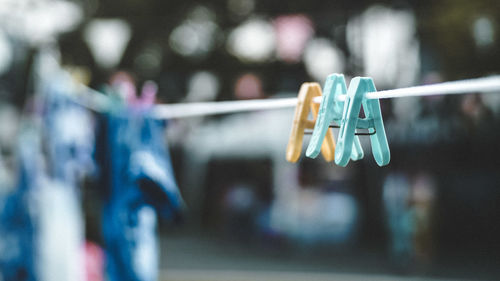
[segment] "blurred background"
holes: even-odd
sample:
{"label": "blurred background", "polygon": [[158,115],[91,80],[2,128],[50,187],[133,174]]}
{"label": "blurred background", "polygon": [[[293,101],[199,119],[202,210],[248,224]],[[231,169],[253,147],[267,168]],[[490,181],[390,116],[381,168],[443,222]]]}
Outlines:
{"label": "blurred background", "polygon": [[[403,280],[412,278],[433,279],[500,280],[500,94],[425,97],[383,100],[381,104],[392,157],[389,166],[379,168],[371,156],[369,139],[361,138],[366,157],[343,168],[321,160],[302,157],[297,165],[286,162],[285,153],[294,109],[277,110],[169,120],[165,134],[178,184],[187,206],[182,224],[160,224],[160,280]],[[39,52],[50,52],[79,83],[100,89],[118,76],[127,78],[139,90],[149,79],[158,85],[157,103],[195,102],[295,97],[302,82],[314,81],[322,83],[331,72],[344,73],[348,81],[353,76],[371,76],[380,90],[492,75],[500,73],[500,4],[494,0],[303,1],[209,0],[205,1],[117,0],[0,0],[0,118],[1,178],[5,185],[13,180],[19,124],[27,101],[33,93],[32,70]],[[98,245],[102,242],[93,208],[93,192],[83,187],[83,208],[86,215],[86,239]]]}

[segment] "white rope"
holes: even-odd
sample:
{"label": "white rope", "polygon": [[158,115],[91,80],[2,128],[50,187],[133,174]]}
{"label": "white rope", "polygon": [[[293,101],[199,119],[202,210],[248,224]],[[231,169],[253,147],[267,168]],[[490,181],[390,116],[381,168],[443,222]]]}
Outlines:
{"label": "white rope", "polygon": [[74,101],[81,105],[97,112],[106,112],[109,108],[110,102],[110,98],[104,94],[86,86],[82,84],[78,84],[77,87],[83,90],[77,95]]}
{"label": "white rope", "polygon": [[156,105],[153,110],[153,116],[159,119],[165,119],[189,117],[205,115],[210,115],[259,110],[264,110],[286,108],[295,107],[297,104],[297,98],[282,98],[278,99],[264,99],[258,100],[236,101],[207,102],[197,103],[190,103],[170,104]]}
{"label": "white rope", "polygon": [[[422,96],[445,95],[456,94],[479,93],[483,93],[500,92],[500,76],[491,76],[493,77],[471,79],[448,82],[419,86],[372,92],[366,94],[366,99],[378,99],[397,98],[415,96]],[[346,95],[341,95],[337,97],[337,101],[345,101]],[[321,97],[316,97],[313,102],[320,103],[321,101]]]}
{"label": "white rope", "polygon": [[[195,103],[163,104],[154,106],[153,111],[153,117],[160,119],[166,119],[190,117],[197,116],[223,114],[250,111],[277,109],[295,107],[297,103],[297,98],[281,98],[279,99],[269,99],[238,101],[207,102]],[[399,98],[401,97],[443,95],[474,93],[485,93],[500,92],[500,76],[491,76],[493,77],[471,79],[440,83],[428,85],[403,88],[367,93],[365,98],[372,99]],[[101,108],[104,110],[106,104],[103,99],[105,96],[101,94],[97,95],[95,91],[91,90],[91,95],[96,96],[85,103],[88,104],[98,103],[92,108]],[[338,96],[338,101],[344,101],[347,95],[342,95]],[[321,97],[317,97],[312,100],[316,103],[321,103]]]}
{"label": "white rope", "polygon": [[[258,100],[193,103],[158,105],[154,107],[154,116],[161,119],[179,118],[204,115],[230,113],[248,111],[274,109],[295,107],[297,103],[297,98],[288,98],[284,99],[276,99]],[[420,96],[458,94],[477,93],[500,92],[500,76],[492,76],[494,77],[472,79],[449,82],[420,86],[404,88],[367,93],[365,98],[372,99],[399,98],[399,97]],[[321,97],[317,97],[312,100],[316,103],[321,103]],[[341,94],[338,98],[339,101],[344,101],[346,96]]]}
{"label": "white rope", "polygon": [[366,94],[366,98],[371,99],[400,98],[398,97],[420,96],[445,95],[456,94],[479,93],[483,93],[500,92],[500,76],[491,76],[493,77],[471,79],[456,81],[440,83],[428,85],[412,87],[381,91]]}

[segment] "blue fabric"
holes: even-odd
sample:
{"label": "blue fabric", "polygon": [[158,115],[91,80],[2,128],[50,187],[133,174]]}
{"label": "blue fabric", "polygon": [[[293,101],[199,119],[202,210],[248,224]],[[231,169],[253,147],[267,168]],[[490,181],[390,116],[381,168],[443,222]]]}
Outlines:
{"label": "blue fabric", "polygon": [[35,243],[36,231],[36,213],[33,209],[36,196],[37,176],[39,169],[38,163],[36,160],[39,144],[35,135],[26,132],[20,139],[19,152],[19,170],[17,187],[2,198],[1,197],[0,210],[0,271],[1,279],[7,281],[25,281],[37,280],[34,259],[35,251],[36,247]]}
{"label": "blue fabric", "polygon": [[[105,202],[103,207],[102,228],[106,254],[106,270],[109,280],[113,281],[142,280],[157,280],[157,267],[148,268],[141,260],[149,260],[157,265],[158,260],[158,254],[155,250],[157,244],[155,231],[156,215],[161,219],[172,220],[178,219],[182,208],[182,200],[174,176],[169,154],[163,134],[165,124],[161,121],[154,120],[145,113],[128,110],[124,112],[105,116],[102,129],[102,145],[96,149],[96,156],[101,164],[101,175],[104,181]],[[150,209],[156,211],[152,218]]]}
{"label": "blue fabric", "polygon": [[[38,226],[37,239],[38,247],[36,257],[36,264],[40,278],[54,280],[81,280],[81,273],[84,269],[83,255],[74,254],[81,251],[85,240],[83,216],[81,205],[80,186],[84,178],[93,175],[93,154],[95,143],[95,131],[92,113],[87,109],[76,103],[70,96],[73,92],[72,82],[64,77],[48,85],[43,101],[43,136],[47,167],[43,174],[43,178],[38,185],[40,192],[38,199]],[[59,241],[63,241],[62,246],[54,247]]]}
{"label": "blue fabric", "polygon": [[[80,198],[77,182],[84,174],[88,174],[92,170],[93,164],[92,153],[94,149],[94,139],[91,114],[85,109],[70,100],[64,92],[71,89],[60,79],[47,86],[44,93],[42,103],[34,105],[33,121],[29,117],[23,124],[17,150],[18,154],[18,178],[15,188],[4,194],[0,194],[0,280],[40,280],[38,268],[43,268],[45,260],[40,257],[40,249],[46,241],[42,241],[39,234],[49,226],[41,224],[41,211],[49,202],[42,202],[40,198],[44,191],[44,183],[54,180],[71,190],[68,194],[78,202]],[[77,212],[74,217],[81,218],[78,207],[73,210]],[[65,210],[66,217],[70,215],[70,210]],[[43,122],[39,123],[40,116]],[[47,149],[42,151],[42,147]]]}
{"label": "blue fabric", "polygon": [[94,168],[94,160],[92,157],[95,144],[95,130],[94,119],[91,112],[87,109],[76,103],[69,97],[67,92],[70,88],[69,82],[63,79],[48,86],[45,94],[44,103],[44,137],[46,141],[48,150],[48,158],[50,162],[48,173],[53,178],[63,181],[76,189],[81,178],[86,175],[92,175]]}

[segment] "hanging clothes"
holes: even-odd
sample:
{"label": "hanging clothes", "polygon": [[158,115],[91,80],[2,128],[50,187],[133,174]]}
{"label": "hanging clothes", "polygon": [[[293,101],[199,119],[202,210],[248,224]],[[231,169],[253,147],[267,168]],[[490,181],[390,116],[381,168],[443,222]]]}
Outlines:
{"label": "hanging clothes", "polygon": [[73,94],[70,81],[59,79],[50,84],[43,96],[43,111],[44,143],[47,153],[47,165],[46,174],[41,184],[39,199],[40,203],[39,217],[38,254],[37,268],[40,276],[40,280],[84,280],[85,274],[84,247],[85,243],[83,214],[81,203],[81,192],[82,182],[84,178],[93,176],[94,166],[92,154],[95,146],[94,123],[92,113],[73,101],[69,95]]}
{"label": "hanging clothes", "polygon": [[28,281],[37,280],[37,276],[34,256],[36,252],[35,238],[37,234],[36,215],[36,205],[35,203],[38,173],[40,168],[39,135],[33,128],[28,128],[24,130],[19,139],[18,156],[18,178],[16,186],[9,192],[3,195],[1,199],[0,212],[0,279],[7,281]]}
{"label": "hanging clothes", "polygon": [[157,217],[164,220],[174,221],[179,219],[183,203],[174,176],[169,154],[163,133],[165,125],[163,121],[154,120],[148,116],[147,112],[128,109],[121,112],[103,116],[101,124],[99,142],[96,152],[96,158],[101,168],[102,187],[104,194],[104,202],[102,218],[102,232],[105,245],[106,259],[106,272],[109,280],[114,281],[140,280],[144,281],[157,280],[158,272],[158,246],[156,230]]}
{"label": "hanging clothes", "polygon": [[52,177],[63,181],[69,184],[77,190],[83,178],[93,176],[95,168],[93,156],[95,144],[95,119],[92,113],[87,109],[76,103],[70,97],[72,89],[68,81],[64,81],[53,83],[49,86],[44,96],[44,139],[48,149],[48,158],[50,162],[48,166],[48,174]]}
{"label": "hanging clothes", "polygon": [[92,155],[94,144],[94,138],[88,111],[71,101],[66,92],[71,90],[63,80],[55,80],[47,86],[42,94],[36,98],[32,105],[34,112],[25,117],[18,143],[18,179],[15,189],[0,197],[0,250],[1,280],[39,280],[43,281],[84,280],[84,262],[83,258],[84,236],[83,218],[80,205],[79,178],[92,173]]}

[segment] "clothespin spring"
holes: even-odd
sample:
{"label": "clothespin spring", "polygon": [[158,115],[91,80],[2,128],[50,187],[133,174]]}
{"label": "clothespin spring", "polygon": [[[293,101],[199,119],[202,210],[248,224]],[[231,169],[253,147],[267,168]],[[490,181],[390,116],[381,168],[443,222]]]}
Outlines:
{"label": "clothespin spring", "polygon": [[[370,136],[376,134],[376,129],[373,129],[373,132],[356,132],[355,135],[362,136]],[[335,128],[339,129],[340,127],[339,125],[331,124],[330,123],[329,128]],[[313,130],[306,130],[305,129],[304,134],[308,134],[308,135],[313,133]],[[365,129],[363,128],[357,128],[360,129]]]}

